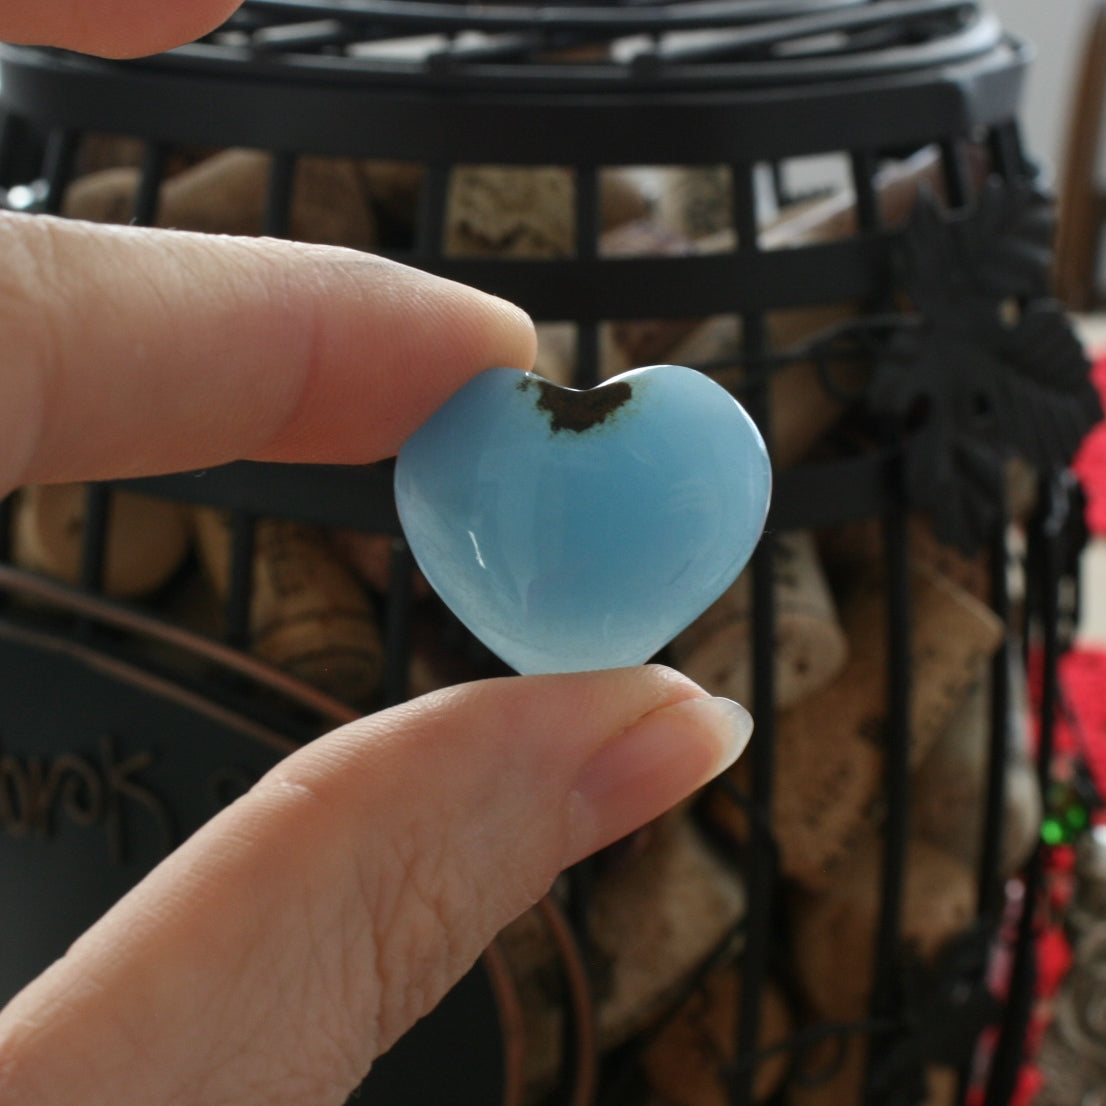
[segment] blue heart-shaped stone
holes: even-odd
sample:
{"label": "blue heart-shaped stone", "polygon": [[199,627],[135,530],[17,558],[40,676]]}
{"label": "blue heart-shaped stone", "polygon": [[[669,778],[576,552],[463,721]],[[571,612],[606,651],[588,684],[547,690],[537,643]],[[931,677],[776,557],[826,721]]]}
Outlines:
{"label": "blue heart-shaped stone", "polygon": [[486,371],[465,385],[406,442],[398,457],[394,483],[399,514],[412,553],[429,582],[462,622],[502,659],[520,673],[564,672],[642,664],[730,586],[752,553],[764,525],[771,491],[771,467],[759,430],[734,398],[706,375],[688,368],[666,365],[630,371],[586,392],[559,387],[533,374],[505,368]]}

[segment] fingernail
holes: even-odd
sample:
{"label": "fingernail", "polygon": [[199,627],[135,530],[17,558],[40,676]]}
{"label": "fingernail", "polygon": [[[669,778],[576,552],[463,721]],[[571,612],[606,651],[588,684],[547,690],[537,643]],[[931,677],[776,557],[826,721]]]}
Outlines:
{"label": "fingernail", "polygon": [[604,744],[584,766],[573,791],[571,863],[623,836],[675,805],[734,763],[748,743],[753,729],[753,719],[742,705],[725,698],[702,697],[685,700],[650,713]]}

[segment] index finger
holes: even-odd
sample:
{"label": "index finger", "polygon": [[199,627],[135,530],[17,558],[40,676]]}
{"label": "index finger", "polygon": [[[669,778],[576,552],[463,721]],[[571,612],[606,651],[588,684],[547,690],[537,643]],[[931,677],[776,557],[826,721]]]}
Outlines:
{"label": "index finger", "polygon": [[136,56],[164,50],[191,40],[213,29],[237,8],[242,0],[176,0],[168,4],[160,0],[35,0],[0,0],[0,41],[64,47],[79,51],[116,57]]}
{"label": "index finger", "polygon": [[94,226],[64,219],[0,214],[0,492],[22,483],[101,479],[207,467],[238,459],[365,464],[393,454],[405,438],[467,379],[489,366],[529,367],[534,355],[534,329],[525,314],[505,301],[372,255],[330,247],[133,228]]}

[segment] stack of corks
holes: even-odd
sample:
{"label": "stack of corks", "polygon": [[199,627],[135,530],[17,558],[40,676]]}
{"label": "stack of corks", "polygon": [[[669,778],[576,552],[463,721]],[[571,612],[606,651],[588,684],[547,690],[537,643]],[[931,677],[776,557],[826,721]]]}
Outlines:
{"label": "stack of corks", "polygon": [[[594,1010],[594,1045],[602,1055],[638,1036],[651,1034],[684,998],[703,966],[720,956],[729,964],[739,950],[738,931],[747,904],[742,876],[727,858],[714,851],[688,817],[676,812],[653,824],[620,849],[600,859],[587,906],[587,941],[584,949]],[[520,986],[527,1042],[527,1082],[533,1099],[554,1087],[564,1053],[567,1010],[557,969],[556,947],[539,910],[532,910],[508,927],[498,938]]]}
{"label": "stack of corks", "polygon": [[[886,590],[879,528],[866,522],[825,531],[774,534],[776,747],[773,820],[792,918],[786,989],[772,977],[763,991],[757,1034],[766,1055],[754,1074],[758,1102],[780,1093],[796,1106],[857,1103],[868,1050],[863,1036],[850,1036],[826,1063],[827,1079],[791,1079],[794,1056],[778,1044],[807,1022],[862,1022],[868,1011],[882,853],[882,776],[886,743],[907,739],[887,731]],[[725,1106],[734,1062],[740,987],[740,926],[748,895],[737,859],[749,832],[742,810],[714,790],[639,834],[630,847],[599,862],[588,908],[597,1041],[603,1052],[638,1041],[641,1101],[649,1106]],[[973,919],[989,737],[988,675],[1007,633],[986,604],[992,565],[942,548],[923,515],[910,518],[911,591],[910,833],[903,914],[905,944],[916,959],[930,963]],[[257,656],[357,707],[375,705],[384,665],[380,612],[390,586],[392,539],[272,519],[259,522],[255,540],[249,646]],[[452,171],[442,248],[451,256],[569,257],[575,252],[574,179],[571,169],[465,166]],[[109,594],[159,603],[184,575],[217,606],[229,587],[228,519],[209,508],[180,507],[117,491],[113,493],[105,578]],[[733,249],[728,172],[709,167],[652,171],[606,170],[601,175],[601,256],[672,255]],[[289,233],[297,239],[370,250],[413,236],[423,172],[419,166],[303,157],[297,164]],[[864,388],[864,371],[853,364],[829,365],[838,387],[831,395],[802,346],[863,309],[858,303],[773,313],[767,320],[769,344],[786,359],[768,384],[774,463],[783,468],[811,458],[846,411],[845,395]],[[269,157],[253,150],[198,151],[174,164],[161,189],[156,221],[162,226],[234,234],[260,234]],[[500,938],[524,999],[530,1098],[537,1102],[555,1082],[566,1022],[553,942],[538,910],[512,925]],[[601,376],[648,363],[738,364],[742,340],[740,320],[730,317],[611,320],[601,327]],[[749,701],[752,659],[751,585],[744,575],[670,646],[669,659],[713,693]],[[74,582],[78,576],[85,490],[64,486],[23,490],[14,511],[15,556],[21,564]],[[413,695],[484,674],[484,658],[454,643],[424,582],[416,578],[410,680]],[[70,217],[126,223],[139,183],[132,152],[104,141],[65,199]],[[786,210],[760,231],[764,249],[784,249],[851,235],[858,225],[851,195],[842,193]],[[1003,865],[1014,872],[1031,847],[1041,803],[1024,749],[1017,748],[1008,767]],[[940,192],[940,159],[925,150],[881,175],[876,188],[885,224],[905,223],[921,186]],[[576,383],[575,326],[542,321],[537,371],[564,385]],[[949,1072],[929,1071],[932,1106],[950,1100]],[[715,374],[738,392],[743,372],[734,367]],[[741,761],[729,774],[738,791],[748,787]]]}
{"label": "stack of corks", "polygon": [[[359,562],[339,535],[313,526],[282,520],[263,520],[256,525],[249,627],[251,651],[259,658],[352,706],[371,706],[379,689],[384,667],[384,649],[377,611],[380,602]],[[102,590],[108,597],[148,603],[161,614],[197,632],[218,635],[222,632],[221,606],[229,591],[231,546],[228,518],[213,510],[182,505],[117,489],[110,494]],[[13,512],[13,561],[23,567],[72,584],[79,583],[89,490],[80,484],[30,486],[17,494]]]}

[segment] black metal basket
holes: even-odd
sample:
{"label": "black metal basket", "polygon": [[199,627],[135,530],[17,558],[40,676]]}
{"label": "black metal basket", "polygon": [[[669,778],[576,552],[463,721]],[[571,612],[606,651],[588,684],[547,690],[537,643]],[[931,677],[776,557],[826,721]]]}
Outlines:
{"label": "black metal basket", "polygon": [[[748,886],[748,909],[724,948],[740,941],[739,1041],[722,1068],[730,1102],[753,1102],[762,988],[792,927],[791,886],[773,826],[780,717],[776,710],[774,573],[779,535],[871,520],[880,536],[873,580],[883,593],[886,692],[879,734],[883,850],[870,1006],[863,1020],[814,1022],[773,1048],[790,1056],[798,1084],[809,1053],[828,1040],[870,1039],[863,1102],[921,1102],[926,1064],[940,1062],[959,1072],[964,1095],[984,1030],[998,1027],[998,1042],[984,1071],[988,1103],[1004,1103],[1013,1085],[1031,999],[1031,910],[1042,874],[1035,858],[1019,876],[1026,892],[1011,935],[1000,863],[1004,773],[1015,706],[1009,665],[1031,642],[1044,654],[1038,757],[1045,781],[1074,532],[1064,466],[1098,411],[1081,353],[1048,293],[1048,206],[1019,142],[1016,112],[1029,53],[972,0],[751,0],[595,6],[468,5],[398,0],[249,0],[227,24],[195,45],[123,64],[43,49],[0,47],[0,181],[9,207],[58,214],[92,134],[137,139],[142,153],[130,221],[155,224],[169,165],[183,151],[247,147],[271,154],[262,232],[290,237],[297,166],[307,156],[410,163],[421,178],[414,224],[380,252],[514,300],[540,321],[573,325],[575,385],[590,386],[601,376],[604,327],[629,320],[736,319],[743,339],[732,355],[695,366],[731,383],[776,450],[773,382],[792,365],[812,365],[811,381],[847,411],[846,429],[826,448],[778,471],[770,525],[752,564],[752,709],[758,721],[744,788],[727,781],[723,799],[746,813],[746,837],[719,845]],[[972,924],[924,983],[905,965],[901,919],[910,803],[913,670],[909,521],[924,510],[942,540],[982,556],[990,568],[989,605],[1007,630],[990,668],[988,783]],[[411,564],[393,508],[388,465],[362,469],[241,463],[217,471],[128,482],[127,488],[230,512],[231,534],[223,641],[237,651],[247,647],[256,521],[277,517],[391,537],[390,585],[380,601],[387,657],[379,705],[405,699],[412,628]],[[445,245],[451,180],[458,166],[563,167],[571,171],[571,248],[554,256],[466,256]],[[625,256],[602,248],[604,174],[626,167],[719,169],[730,200],[711,251]],[[3,569],[5,638],[17,648],[45,617],[53,641],[80,641],[83,656],[117,656],[128,647],[100,598],[114,485],[90,487],[78,589],[63,596],[15,569]],[[827,154],[844,174],[854,215],[847,233],[775,249],[761,222],[764,204],[793,205],[785,183],[798,163]],[[587,1008],[575,999],[559,1100],[633,1102],[643,1034],[608,1056],[597,1076]],[[162,673],[169,685],[200,684],[204,697],[253,717],[265,695],[195,668],[175,661]],[[930,188],[907,219],[887,217],[879,182],[927,150]],[[848,301],[864,309],[784,347],[773,340],[773,320],[786,313]],[[567,975],[579,983],[595,864],[570,873],[564,904],[582,949],[566,952]],[[1012,453],[1032,465],[1038,505],[1014,527],[1002,469]],[[36,735],[35,711],[25,704],[4,750],[56,746],[56,730]],[[1015,967],[1004,999],[988,999],[988,963],[999,942],[1011,946]],[[38,886],[56,878],[45,855],[13,865],[11,878]],[[306,737],[300,702],[290,728],[267,702],[268,723],[298,741]],[[519,1076],[500,1065],[492,1093],[513,1102]],[[11,504],[0,506],[0,558],[9,550]],[[1028,587],[1011,595],[1007,567],[1022,562]],[[189,638],[189,654],[212,660],[211,646]],[[61,931],[87,920],[70,902]],[[12,974],[34,973],[37,949]],[[458,630],[457,651],[474,648]],[[1024,559],[1011,535],[1026,537]]]}

